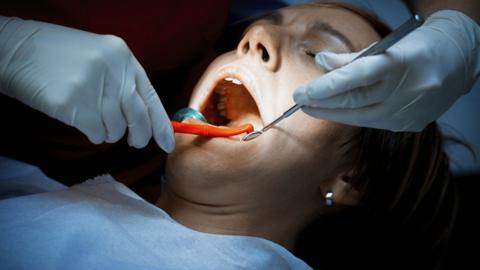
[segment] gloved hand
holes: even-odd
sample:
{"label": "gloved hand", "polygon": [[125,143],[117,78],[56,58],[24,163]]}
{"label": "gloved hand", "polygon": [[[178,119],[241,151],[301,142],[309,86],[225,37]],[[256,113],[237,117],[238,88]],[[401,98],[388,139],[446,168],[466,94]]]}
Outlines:
{"label": "gloved hand", "polygon": [[294,94],[295,103],[306,105],[304,112],[314,117],[352,125],[399,131],[421,131],[425,126],[439,117],[462,95],[469,91],[480,74],[480,27],[467,16],[457,11],[445,10],[432,14],[425,23],[387,50],[385,54],[365,57],[348,64],[359,53],[339,54],[323,52],[316,55],[316,63],[330,71],[311,83],[296,90]]}
{"label": "gloved hand", "polygon": [[160,100],[141,66],[123,40],[111,35],[100,35],[51,24],[4,17],[0,17],[0,92],[82,131],[93,143],[116,142],[122,137],[128,128],[128,144],[138,148],[144,147],[153,136],[159,146],[168,152],[172,151],[175,144],[170,121]]}

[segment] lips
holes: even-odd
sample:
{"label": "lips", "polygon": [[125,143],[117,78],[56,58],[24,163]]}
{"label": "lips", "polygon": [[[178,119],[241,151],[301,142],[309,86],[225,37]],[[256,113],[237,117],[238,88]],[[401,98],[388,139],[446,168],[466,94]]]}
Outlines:
{"label": "lips", "polygon": [[233,75],[227,75],[218,79],[211,90],[206,96],[206,100],[201,103],[200,111],[206,118],[208,122],[214,125],[234,127],[250,122],[255,125],[261,125],[262,121],[257,104],[251,93],[252,93],[251,89],[238,77]]}

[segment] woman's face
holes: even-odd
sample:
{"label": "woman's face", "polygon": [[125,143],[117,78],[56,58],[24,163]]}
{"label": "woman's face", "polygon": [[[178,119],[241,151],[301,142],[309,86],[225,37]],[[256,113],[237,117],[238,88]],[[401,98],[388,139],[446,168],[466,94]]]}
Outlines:
{"label": "woman's face", "polygon": [[[257,130],[273,120],[294,104],[292,94],[295,89],[323,75],[324,71],[314,63],[314,54],[326,50],[340,53],[359,50],[378,40],[379,36],[367,22],[354,13],[341,8],[308,5],[286,8],[266,18],[253,23],[246,31],[236,50],[220,56],[210,65],[194,89],[189,106],[202,112],[210,122],[219,125],[236,126],[251,122]],[[339,145],[353,128],[313,118],[299,111],[283,121],[261,136],[251,141],[243,142],[238,138],[208,138],[184,134],[176,134],[177,147],[167,160],[167,176],[169,186],[186,195],[195,197],[193,190],[221,185],[224,189],[232,188],[231,192],[217,193],[212,200],[221,200],[224,195],[230,199],[250,197],[260,198],[269,194],[281,194],[285,197],[305,195],[318,187],[319,181],[335,176],[340,172],[342,153]]]}

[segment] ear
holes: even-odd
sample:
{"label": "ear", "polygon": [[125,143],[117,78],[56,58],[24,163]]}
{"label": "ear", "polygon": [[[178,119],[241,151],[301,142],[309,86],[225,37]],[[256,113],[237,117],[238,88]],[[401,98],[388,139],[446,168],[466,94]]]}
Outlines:
{"label": "ear", "polygon": [[353,171],[348,171],[348,172],[340,174],[330,180],[324,181],[320,184],[319,189],[322,197],[324,198],[327,192],[331,191],[333,193],[333,197],[334,205],[351,206],[356,206],[360,204],[362,193],[353,186],[349,182],[353,174]]}

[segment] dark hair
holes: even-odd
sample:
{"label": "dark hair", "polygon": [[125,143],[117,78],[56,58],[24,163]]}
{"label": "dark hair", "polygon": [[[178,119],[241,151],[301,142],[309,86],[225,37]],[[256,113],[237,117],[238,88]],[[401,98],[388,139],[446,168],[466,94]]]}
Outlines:
{"label": "dark hair", "polygon": [[431,123],[420,133],[402,132],[398,133],[376,129],[360,128],[344,145],[349,160],[354,164],[354,175],[349,181],[355,188],[362,191],[363,197],[361,206],[343,211],[331,217],[323,217],[308,226],[301,235],[297,244],[296,255],[303,259],[313,266],[323,269],[363,269],[438,269],[446,249],[457,211],[457,198],[455,188],[449,169],[448,160],[442,148],[442,137],[435,123]]}
{"label": "dark hair", "polygon": [[[448,242],[456,215],[458,204],[455,186],[449,168],[448,159],[443,150],[442,136],[436,124],[432,123],[420,132],[396,132],[367,128],[359,128],[343,145],[346,160],[352,165],[353,176],[347,181],[363,194],[361,205],[329,216],[320,218],[308,226],[300,235],[294,253],[315,268],[328,269],[428,269],[441,268],[441,261],[446,251]],[[345,8],[354,12],[369,22],[382,37],[388,34],[387,27],[372,15],[348,5],[316,2],[312,4],[324,6]]]}

